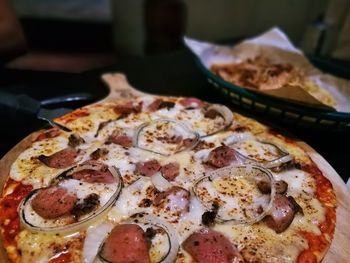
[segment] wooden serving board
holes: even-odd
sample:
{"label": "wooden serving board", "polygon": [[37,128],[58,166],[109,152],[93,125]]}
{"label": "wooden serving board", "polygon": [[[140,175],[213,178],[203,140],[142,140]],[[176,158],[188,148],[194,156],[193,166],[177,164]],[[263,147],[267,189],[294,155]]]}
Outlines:
{"label": "wooden serving board", "polygon": [[[337,209],[336,211],[337,217],[335,233],[333,241],[329,250],[322,262],[325,263],[350,263],[350,204],[350,193],[341,177],[337,173],[324,158],[308,145],[302,141],[298,141],[299,146],[303,148],[318,166],[326,177],[331,180],[337,196]],[[136,96],[146,95],[130,86],[123,74],[106,74],[101,77],[110,88],[110,92],[108,96],[97,103],[111,101],[119,99],[123,99],[132,98]],[[9,175],[10,168],[12,164],[17,158],[19,154],[29,147],[40,131],[32,133],[21,141],[6,154],[0,161],[0,195],[1,197],[4,185]],[[2,241],[0,238],[0,263],[9,263],[6,253],[2,245]]]}

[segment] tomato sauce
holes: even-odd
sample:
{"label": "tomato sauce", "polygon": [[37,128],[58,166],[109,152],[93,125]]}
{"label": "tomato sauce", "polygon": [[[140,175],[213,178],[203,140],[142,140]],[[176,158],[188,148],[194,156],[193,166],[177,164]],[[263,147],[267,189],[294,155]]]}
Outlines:
{"label": "tomato sauce", "polygon": [[324,252],[329,245],[329,240],[325,237],[332,237],[335,229],[336,215],[336,197],[334,192],[332,186],[331,182],[325,177],[323,175],[319,168],[314,164],[302,166],[302,170],[309,173],[315,178],[316,186],[316,191],[315,193],[317,198],[322,204],[326,204],[325,211],[325,220],[319,224],[319,228],[322,233],[321,235],[317,235],[313,233],[303,231],[301,234],[308,240],[309,248],[305,250],[299,255],[298,259],[298,263],[312,263],[317,262],[317,258],[314,252]]}
{"label": "tomato sauce", "polygon": [[65,124],[66,124],[77,119],[81,117],[87,116],[91,115],[90,114],[87,108],[82,108],[74,111],[61,117],[56,119],[56,121],[59,121],[64,123]]}
{"label": "tomato sauce", "polygon": [[307,172],[312,175],[315,179],[316,185],[316,195],[317,199],[321,201],[321,203],[330,205],[331,206],[335,206],[336,204],[336,197],[331,183],[327,178],[323,176],[322,172],[319,169],[315,164],[311,164],[309,165],[305,165],[301,167],[303,171]]}
{"label": "tomato sauce", "polygon": [[63,252],[62,252],[59,254],[50,259],[49,263],[66,263],[71,262],[71,254],[67,251]]}
{"label": "tomato sauce", "polygon": [[39,134],[35,140],[36,141],[40,141],[50,138],[54,138],[60,135],[61,133],[61,131],[57,128],[52,128],[50,129],[45,131]]}
{"label": "tomato sauce", "polygon": [[5,196],[0,202],[0,211],[1,209],[0,218],[0,224],[3,229],[3,234],[4,242],[6,246],[11,245],[15,245],[15,236],[19,233],[20,229],[20,222],[17,209],[21,201],[32,191],[33,187],[30,185],[25,185],[10,179],[6,184],[6,188],[15,184],[14,191],[10,194]]}

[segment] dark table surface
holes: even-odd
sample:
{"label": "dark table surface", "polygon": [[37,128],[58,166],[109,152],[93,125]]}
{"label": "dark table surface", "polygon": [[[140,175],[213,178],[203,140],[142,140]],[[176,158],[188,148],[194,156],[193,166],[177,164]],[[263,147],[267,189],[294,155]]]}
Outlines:
{"label": "dark table surface", "polygon": [[[233,106],[206,82],[205,78],[196,66],[190,53],[184,49],[171,53],[146,57],[124,57],[118,58],[118,63],[113,66],[81,73],[70,73],[25,71],[4,69],[0,70],[0,88],[15,93],[26,93],[39,100],[77,92],[87,92],[93,95],[95,101],[107,96],[108,90],[101,82],[100,75],[105,72],[122,72],[126,74],[130,83],[138,89],[149,93],[182,96],[194,96],[207,101],[226,104],[241,113],[267,123],[289,135],[295,136],[306,142],[322,155],[333,167],[345,181],[350,177],[350,170],[347,166],[350,159],[350,133],[323,131],[288,126],[272,119],[265,120],[265,116],[254,115]],[[24,118],[3,118],[3,123],[0,130],[0,155],[4,154],[29,133],[46,125],[34,119]],[[85,101],[79,104],[67,105],[74,108],[93,101]]]}

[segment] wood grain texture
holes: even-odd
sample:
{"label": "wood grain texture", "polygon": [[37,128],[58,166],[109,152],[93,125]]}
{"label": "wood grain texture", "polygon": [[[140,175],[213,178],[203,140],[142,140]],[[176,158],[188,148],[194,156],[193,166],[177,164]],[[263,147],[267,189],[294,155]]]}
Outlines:
{"label": "wood grain texture", "polygon": [[[326,177],[332,182],[337,198],[337,219],[334,239],[328,252],[322,262],[325,263],[345,263],[350,262],[350,193],[347,188],[346,185],[337,173],[322,156],[304,142],[297,142],[308,154],[318,166]],[[145,93],[138,91],[129,85],[124,75],[120,74],[104,74],[102,77],[103,81],[110,87],[110,94],[100,102],[105,102],[120,99],[125,99],[145,95]],[[9,151],[0,161],[0,194],[1,196],[4,184],[8,176],[11,165],[22,151],[26,149],[32,142],[39,132],[35,132],[25,138]],[[0,239],[0,263],[9,263],[6,253],[1,245],[2,241]]]}

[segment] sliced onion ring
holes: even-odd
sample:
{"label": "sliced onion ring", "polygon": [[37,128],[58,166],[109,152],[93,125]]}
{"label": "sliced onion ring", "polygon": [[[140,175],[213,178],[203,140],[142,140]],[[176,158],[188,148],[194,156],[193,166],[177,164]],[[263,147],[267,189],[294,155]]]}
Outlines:
{"label": "sliced onion ring", "polygon": [[263,174],[265,178],[270,182],[271,186],[270,199],[268,204],[264,207],[262,212],[257,216],[253,218],[240,219],[228,218],[221,218],[218,212],[215,221],[221,223],[229,222],[232,224],[245,224],[250,225],[260,221],[267,215],[272,208],[276,192],[275,187],[275,181],[272,174],[266,169],[264,167],[252,165],[241,165],[237,166],[230,166],[218,169],[210,172],[206,175],[196,181],[192,190],[197,198],[199,199],[203,206],[207,208],[209,212],[212,208],[212,204],[205,201],[201,199],[197,189],[198,184],[206,180],[212,181],[216,178],[223,178],[227,177],[234,178],[239,178],[241,177],[250,178],[254,180],[258,174]]}
{"label": "sliced onion ring", "polygon": [[239,142],[249,139],[253,138],[252,134],[247,132],[234,132],[234,133],[230,135],[223,139],[223,143],[228,146],[233,144]]}
{"label": "sliced onion ring", "polygon": [[[129,224],[142,224],[151,226],[155,226],[157,228],[162,228],[166,232],[168,239],[169,245],[169,249],[161,260],[156,263],[171,263],[175,262],[179,248],[179,238],[176,231],[174,227],[165,221],[160,219],[157,217],[149,214],[143,213],[139,213],[133,215],[127,220],[122,223]],[[103,247],[105,241],[108,236],[106,237],[99,247],[98,256],[96,257],[96,261],[103,262],[107,262],[101,255],[101,251]]]}
{"label": "sliced onion ring", "polygon": [[216,131],[212,132],[212,133],[201,136],[201,138],[207,137],[222,131],[231,125],[233,121],[233,115],[231,110],[227,107],[223,105],[219,104],[212,104],[206,108],[205,111],[214,110],[218,112],[222,117],[224,119],[224,123],[222,127]]}
{"label": "sliced onion ring", "polygon": [[[189,150],[195,147],[199,140],[199,135],[198,133],[191,130],[183,123],[176,120],[170,119],[162,118],[160,119],[159,119],[144,123],[139,126],[136,130],[134,134],[133,141],[133,146],[143,150],[158,154],[165,156],[169,156],[176,153],[187,150]],[[151,147],[146,148],[140,145],[140,137],[143,130],[147,127],[159,123],[172,123],[179,126],[182,129],[189,135],[191,135],[187,138],[183,138],[186,139],[191,139],[191,143],[185,147],[182,147],[178,148],[172,152],[159,152],[155,150]]]}
{"label": "sliced onion ring", "polygon": [[157,172],[156,174],[151,177],[152,182],[156,189],[161,192],[165,191],[170,188],[172,187],[172,185],[168,180],[163,177],[161,172]]}
{"label": "sliced onion ring", "polygon": [[19,211],[20,221],[23,226],[33,231],[38,232],[73,232],[80,229],[85,227],[90,224],[94,221],[104,216],[110,209],[119,197],[122,187],[122,181],[121,176],[117,168],[113,166],[108,168],[109,170],[115,178],[117,186],[116,190],[107,202],[103,206],[92,212],[89,216],[85,218],[80,221],[72,223],[73,224],[54,226],[46,226],[48,227],[34,225],[28,222],[26,218],[26,207],[30,205],[31,199],[42,189],[36,189],[29,194],[19,205]]}
{"label": "sliced onion ring", "polygon": [[[293,160],[293,156],[278,146],[274,144],[267,142],[257,141],[260,143],[268,145],[271,145],[276,148],[281,157],[279,157],[273,160],[269,161],[260,162],[250,157],[244,155],[237,150],[235,149],[237,153],[240,157],[249,161],[253,163],[255,163],[269,169],[279,167],[286,163],[287,163]],[[234,149],[234,144],[233,147]]]}

